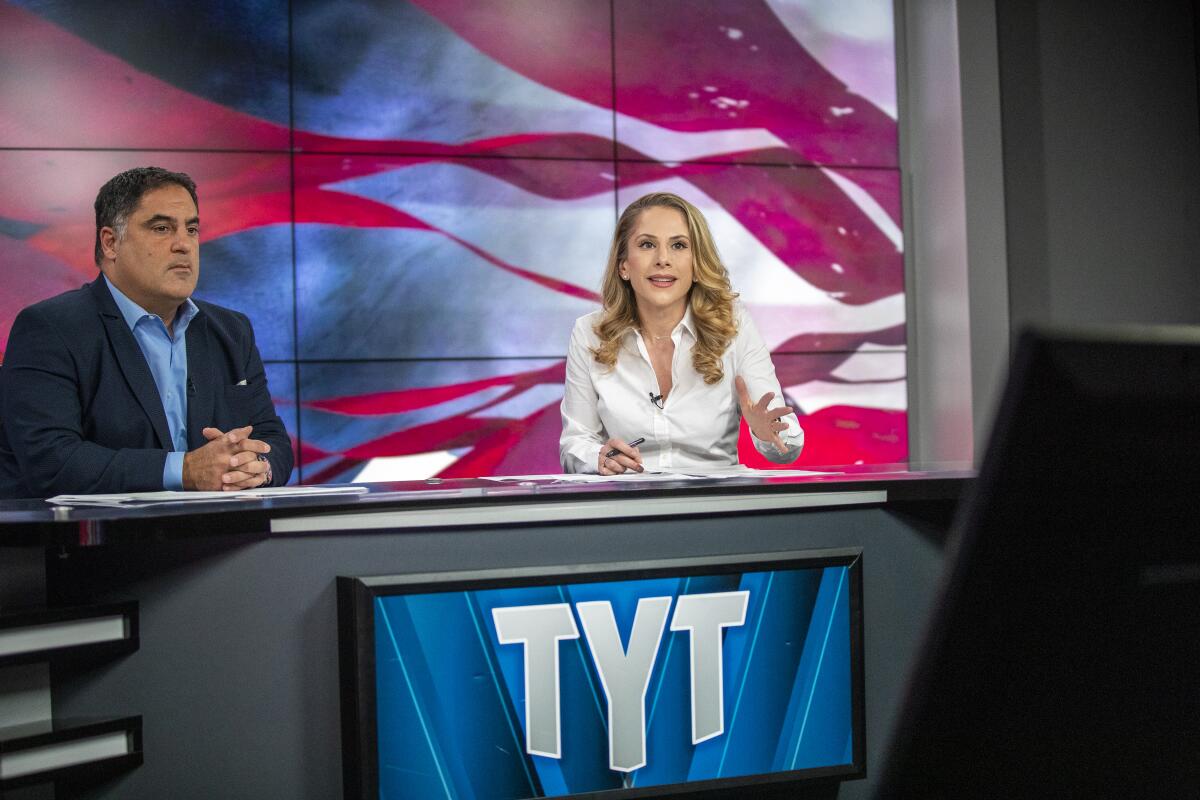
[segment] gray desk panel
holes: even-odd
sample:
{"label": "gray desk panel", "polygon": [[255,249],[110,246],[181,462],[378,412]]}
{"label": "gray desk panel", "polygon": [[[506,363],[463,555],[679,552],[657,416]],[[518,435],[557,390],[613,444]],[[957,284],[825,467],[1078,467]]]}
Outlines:
{"label": "gray desk panel", "polygon": [[[779,509],[743,515],[513,524],[500,528],[470,527],[249,538],[227,537],[115,544],[78,549],[54,561],[49,578],[52,594],[64,601],[81,594],[96,601],[136,598],[140,601],[142,647],[138,653],[87,670],[55,675],[54,704],[56,715],[143,713],[145,765],[83,795],[96,798],[337,798],[341,789],[335,578],[339,575],[373,575],[502,567],[541,566],[853,546],[864,547],[865,652],[868,776],[874,774],[941,567],[942,523],[928,523],[872,505],[817,509]],[[842,784],[839,798],[866,797],[873,782],[869,779]]]}

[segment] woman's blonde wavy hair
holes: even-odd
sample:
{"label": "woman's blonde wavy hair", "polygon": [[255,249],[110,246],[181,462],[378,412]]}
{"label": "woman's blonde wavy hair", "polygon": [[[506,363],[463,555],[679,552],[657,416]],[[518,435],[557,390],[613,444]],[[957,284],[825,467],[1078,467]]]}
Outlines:
{"label": "woman's blonde wavy hair", "polygon": [[594,330],[601,343],[591,351],[596,362],[611,369],[615,366],[624,336],[640,325],[633,289],[619,274],[620,265],[627,259],[629,237],[640,214],[650,207],[663,207],[678,210],[686,221],[691,242],[693,265],[693,281],[688,300],[692,311],[697,340],[693,350],[693,366],[708,384],[715,384],[723,378],[722,356],[737,333],[733,307],[737,294],[732,291],[727,270],[720,258],[706,221],[698,209],[678,195],[661,192],[648,194],[631,203],[623,212],[615,230],[602,283],[603,313]]}

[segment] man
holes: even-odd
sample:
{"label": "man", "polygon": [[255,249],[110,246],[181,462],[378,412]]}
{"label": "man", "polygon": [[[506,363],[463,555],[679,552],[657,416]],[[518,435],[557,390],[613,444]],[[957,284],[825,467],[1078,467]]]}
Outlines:
{"label": "man", "polygon": [[286,483],[293,465],[292,449],[284,426],[274,409],[250,322],[244,314],[190,298],[199,277],[199,218],[195,183],[186,175],[148,166],[121,173],[104,185],[96,198],[95,260],[102,274],[92,283],[24,309],[13,324],[0,374],[0,498],[45,497],[66,493],[112,493],[168,489],[235,490]]}

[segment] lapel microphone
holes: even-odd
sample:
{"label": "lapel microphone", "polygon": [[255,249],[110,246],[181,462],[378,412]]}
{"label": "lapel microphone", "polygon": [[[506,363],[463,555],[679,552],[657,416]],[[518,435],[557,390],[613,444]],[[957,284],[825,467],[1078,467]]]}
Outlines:
{"label": "lapel microphone", "polygon": [[663,395],[652,392],[648,393],[650,402],[660,409],[664,409],[664,400]]}

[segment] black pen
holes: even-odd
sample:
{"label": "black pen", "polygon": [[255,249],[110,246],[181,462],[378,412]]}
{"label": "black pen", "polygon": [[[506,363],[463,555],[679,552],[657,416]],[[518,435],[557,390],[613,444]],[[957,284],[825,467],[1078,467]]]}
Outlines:
{"label": "black pen", "polygon": [[[605,458],[613,458],[621,452],[618,448],[612,448],[605,456]],[[635,447],[637,446],[645,441],[644,437],[633,440],[633,441],[627,444],[630,447]]]}

